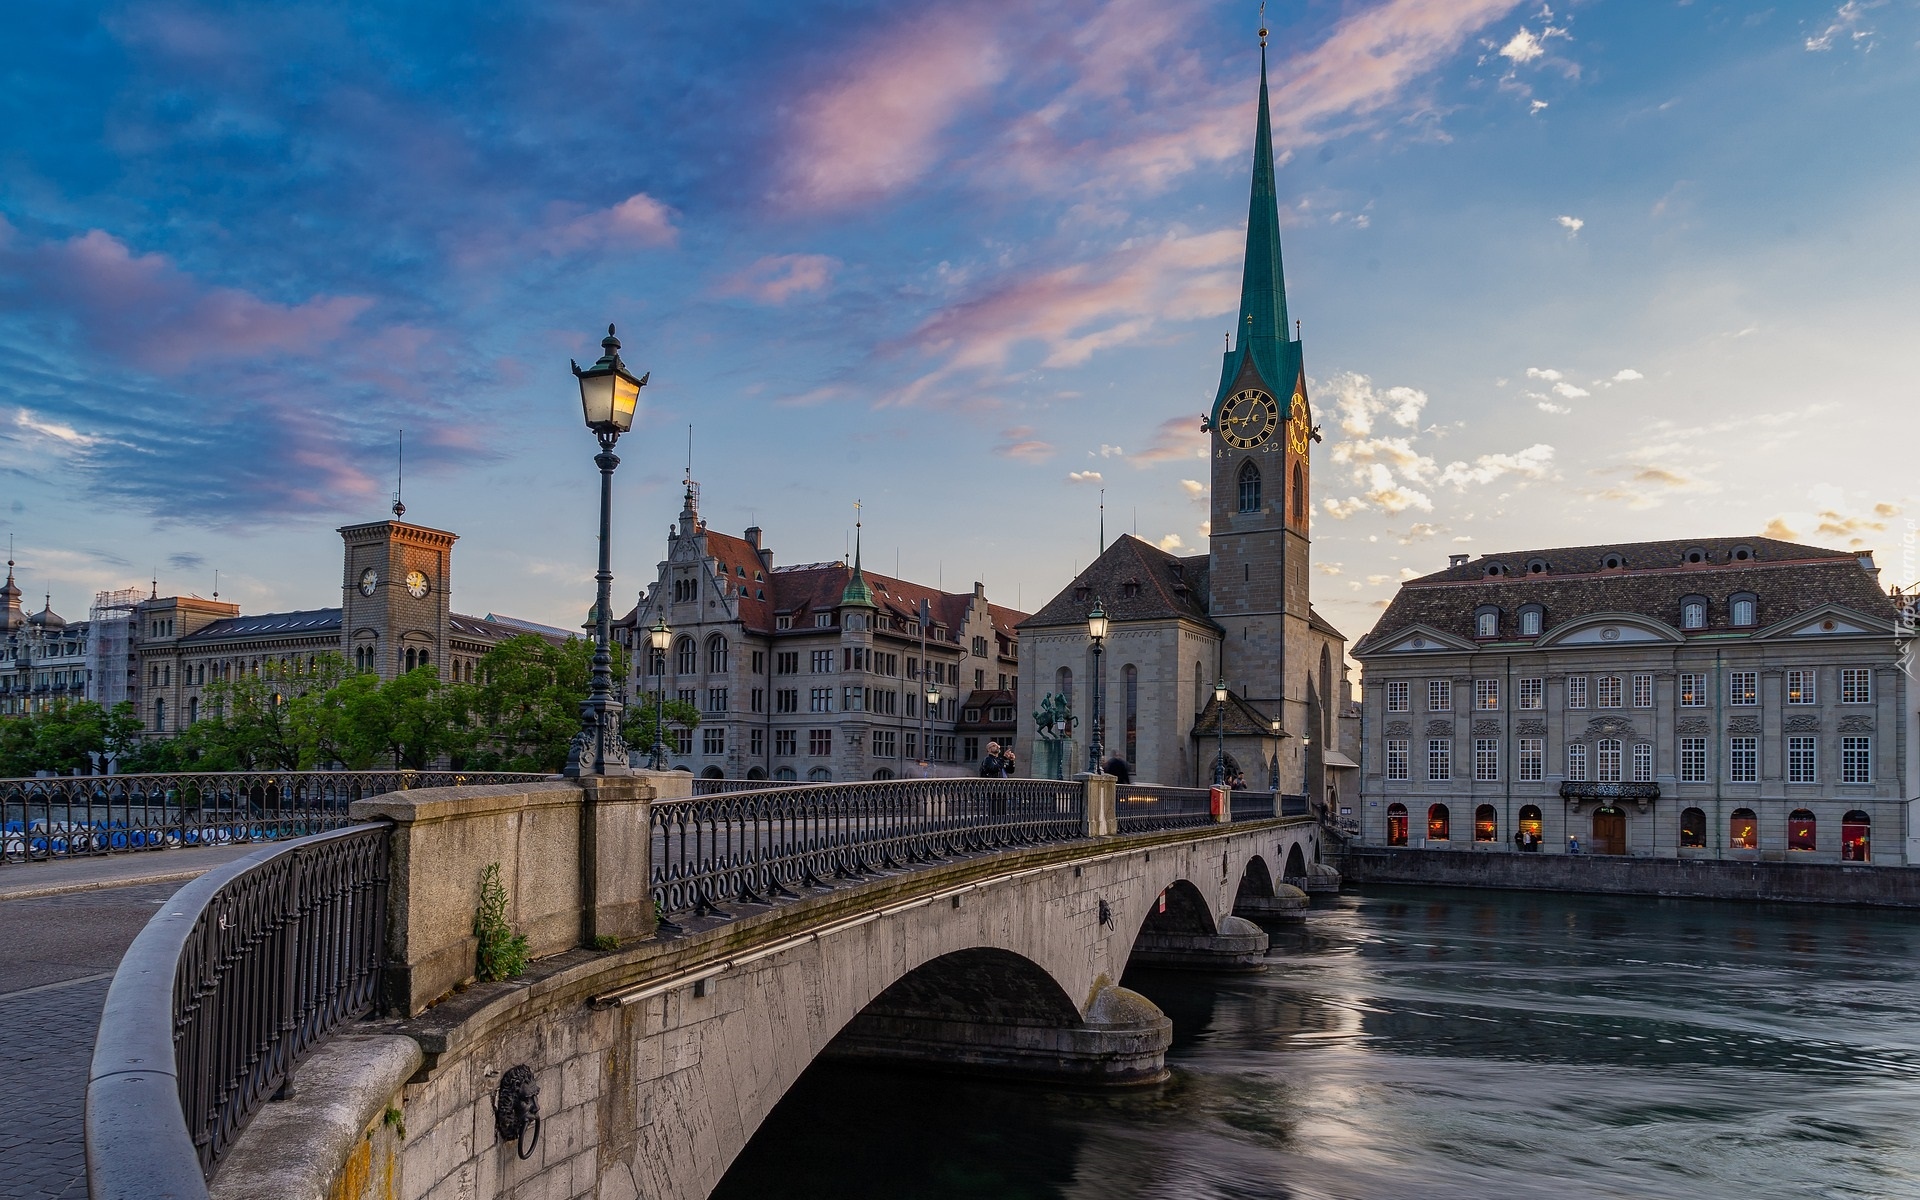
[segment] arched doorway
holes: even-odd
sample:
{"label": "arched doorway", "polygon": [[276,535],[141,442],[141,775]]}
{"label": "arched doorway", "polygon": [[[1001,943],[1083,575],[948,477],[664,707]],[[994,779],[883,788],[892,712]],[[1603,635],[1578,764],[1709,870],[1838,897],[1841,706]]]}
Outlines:
{"label": "arched doorway", "polygon": [[1428,842],[1450,842],[1450,810],[1446,804],[1435,804],[1430,806],[1428,815],[1427,838]]}
{"label": "arched doorway", "polygon": [[1537,852],[1542,841],[1543,820],[1541,807],[1529,803],[1519,810],[1517,822],[1517,830],[1523,837],[1523,849],[1529,852]]}
{"label": "arched doorway", "polygon": [[1851,810],[1843,816],[1841,830],[1841,856],[1843,861],[1866,862],[1871,861],[1870,843],[1871,837],[1871,819],[1869,814],[1861,810]]}
{"label": "arched doorway", "polygon": [[1396,802],[1389,805],[1387,812],[1387,842],[1389,846],[1406,846],[1408,842],[1408,811],[1406,805]]}
{"label": "arched doorway", "polygon": [[1588,849],[1592,854],[1623,855],[1627,853],[1626,832],[1626,814],[1621,810],[1609,805],[1595,810],[1592,821],[1592,838]]}
{"label": "arched doorway", "polygon": [[1492,843],[1498,841],[1498,821],[1496,809],[1491,804],[1483,804],[1476,807],[1474,823],[1474,842],[1479,843]]}

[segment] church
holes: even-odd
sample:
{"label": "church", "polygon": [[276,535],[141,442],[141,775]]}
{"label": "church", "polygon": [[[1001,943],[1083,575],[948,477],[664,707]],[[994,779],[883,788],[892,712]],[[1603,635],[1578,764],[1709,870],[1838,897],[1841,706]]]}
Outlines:
{"label": "church", "polygon": [[[1103,758],[1125,758],[1136,780],[1167,785],[1200,785],[1239,774],[1250,788],[1308,795],[1334,806],[1350,805],[1358,783],[1340,731],[1351,705],[1342,634],[1312,610],[1309,588],[1311,450],[1320,439],[1312,418],[1300,340],[1289,334],[1276,195],[1263,30],[1261,76],[1242,287],[1232,346],[1226,351],[1211,412],[1201,422],[1210,439],[1211,498],[1208,553],[1182,557],[1131,535],[1115,539],[1079,576],[1018,628],[1026,662],[1019,699],[1026,714],[1065,706],[1073,716],[1065,737],[1035,751],[1042,773],[1074,773],[1088,768],[1095,718],[1092,690],[1097,688]],[[1109,622],[1097,656],[1087,621],[1097,604]]]}

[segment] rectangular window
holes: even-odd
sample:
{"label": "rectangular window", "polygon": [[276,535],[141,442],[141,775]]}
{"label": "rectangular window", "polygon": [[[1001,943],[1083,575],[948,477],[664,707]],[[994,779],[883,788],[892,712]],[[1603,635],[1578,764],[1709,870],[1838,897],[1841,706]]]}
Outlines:
{"label": "rectangular window", "polygon": [[1597,708],[1619,708],[1623,706],[1622,678],[1615,676],[1602,676],[1597,681]]}
{"label": "rectangular window", "polygon": [[1817,782],[1817,740],[1815,736],[1805,735],[1788,736],[1787,783],[1810,784]]}
{"label": "rectangular window", "polygon": [[832,649],[813,651],[810,659],[811,672],[817,674],[834,672],[834,662],[835,656]]}
{"label": "rectangular window", "polygon": [[1817,693],[1816,672],[1810,669],[1791,669],[1786,672],[1786,703],[1790,705],[1811,705],[1817,703]]}
{"label": "rectangular window", "polygon": [[1409,739],[1386,739],[1386,778],[1390,780],[1404,781],[1409,779]]}
{"label": "rectangular window", "polygon": [[809,712],[823,713],[832,711],[832,688],[810,688],[810,699]]}
{"label": "rectangular window", "polygon": [[691,707],[696,705],[696,700],[697,694],[696,689],[688,688],[682,688],[677,690],[677,697],[680,702]]}
{"label": "rectangular window", "polygon": [[962,739],[962,754],[965,761],[972,762],[980,758],[980,748],[978,736],[967,736]]}
{"label": "rectangular window", "polygon": [[775,734],[775,756],[790,757],[796,755],[796,731],[791,729],[776,729]]}
{"label": "rectangular window", "polygon": [[1450,758],[1451,754],[1451,741],[1446,739],[1431,739],[1429,743],[1429,781],[1448,781],[1451,776]]}
{"label": "rectangular window", "polygon": [[1872,761],[1872,736],[1843,736],[1841,740],[1842,770],[1842,783],[1864,784],[1873,782]]}
{"label": "rectangular window", "polygon": [[1386,711],[1391,712],[1408,712],[1410,707],[1410,684],[1406,681],[1392,681],[1385,684],[1386,702]]}
{"label": "rectangular window", "polygon": [[1635,708],[1653,708],[1653,674],[1635,674],[1632,678],[1632,703]]}
{"label": "rectangular window", "polygon": [[1633,782],[1652,782],[1654,773],[1654,761],[1653,746],[1649,743],[1637,743],[1632,747]]}
{"label": "rectangular window", "polygon": [[1603,739],[1597,744],[1596,761],[1596,778],[1598,782],[1607,783],[1621,782],[1622,776],[1622,747],[1619,741],[1612,739]]}
{"label": "rectangular window", "polygon": [[674,753],[684,756],[692,754],[693,742],[693,731],[685,728],[673,728],[671,732]]}
{"label": "rectangular window", "polygon": [[797,689],[781,689],[776,691],[776,711],[780,713],[793,713],[798,711],[798,697],[799,693]]}
{"label": "rectangular window", "polygon": [[1478,679],[1474,681],[1475,701],[1475,709],[1482,711],[1498,710],[1500,706],[1500,681],[1496,679]]}
{"label": "rectangular window", "polygon": [[908,759],[915,759],[918,753],[917,744],[919,735],[914,731],[908,731],[903,734],[903,756]]}
{"label": "rectangular window", "polygon": [[832,624],[832,614],[829,612],[820,612],[815,615],[814,625],[818,628],[830,628]]}
{"label": "rectangular window", "polygon": [[1707,781],[1706,746],[1708,741],[1703,737],[1685,737],[1680,740],[1680,783],[1703,783]]}
{"label": "rectangular window", "polygon": [[864,689],[854,686],[849,686],[844,689],[842,711],[849,712],[857,712],[864,711]]}
{"label": "rectangular window", "polygon": [[1474,744],[1474,777],[1476,781],[1497,781],[1499,777],[1499,742],[1497,738],[1478,738]]}
{"label": "rectangular window", "polygon": [[765,752],[765,743],[764,730],[758,727],[750,728],[750,741],[749,754],[755,757],[763,756]]}
{"label": "rectangular window", "polygon": [[1544,680],[1540,678],[1524,678],[1518,681],[1518,707],[1523,710],[1541,710],[1544,706]]}
{"label": "rectangular window", "polygon": [[1588,707],[1588,679],[1584,676],[1570,676],[1567,680],[1567,708],[1584,710]]}
{"label": "rectangular window", "polygon": [[792,615],[778,615],[776,618],[776,630],[788,630],[792,628]]}
{"label": "rectangular window", "polygon": [[1758,783],[1758,738],[1754,736],[1734,736],[1729,739],[1728,778],[1731,783]]}
{"label": "rectangular window", "polygon": [[1577,782],[1586,782],[1588,774],[1588,759],[1586,746],[1581,743],[1570,743],[1567,748],[1567,780]]}
{"label": "rectangular window", "polygon": [[1757,671],[1733,671],[1728,673],[1729,704],[1734,705],[1749,706],[1758,704],[1757,691]]}
{"label": "rectangular window", "polygon": [[1706,681],[1706,675],[1702,673],[1680,673],[1679,678],[1679,706],[1684,707],[1704,707],[1708,704]]}
{"label": "rectangular window", "polygon": [[826,757],[832,755],[832,737],[833,731],[829,729],[809,729],[809,757]]}
{"label": "rectangular window", "polygon": [[791,674],[798,673],[799,651],[786,651],[776,654],[776,674]]}
{"label": "rectangular window", "polygon": [[765,693],[763,688],[752,688],[750,694],[750,711],[757,713],[765,712]]}
{"label": "rectangular window", "polygon": [[706,711],[710,713],[725,713],[728,709],[728,688],[723,688],[708,688]]}
{"label": "rectangular window", "polygon": [[1842,668],[1841,673],[1841,689],[1840,702],[1844,704],[1864,704],[1872,702],[1871,668]]}
{"label": "rectangular window", "polygon": [[766,656],[764,651],[755,650],[751,652],[751,671],[755,674],[764,674],[765,670]]}
{"label": "rectangular window", "polygon": [[715,726],[701,726],[703,754],[710,756],[716,756],[725,754],[726,732],[725,727]]}
{"label": "rectangular window", "polygon": [[1430,680],[1429,685],[1429,711],[1444,712],[1452,710],[1452,683],[1448,680]]}
{"label": "rectangular window", "polygon": [[1518,744],[1518,778],[1524,782],[1537,782],[1542,780],[1544,775],[1544,738],[1520,738]]}
{"label": "rectangular window", "polygon": [[872,752],[876,757],[887,758],[896,758],[896,733],[892,730],[875,730],[872,737]]}

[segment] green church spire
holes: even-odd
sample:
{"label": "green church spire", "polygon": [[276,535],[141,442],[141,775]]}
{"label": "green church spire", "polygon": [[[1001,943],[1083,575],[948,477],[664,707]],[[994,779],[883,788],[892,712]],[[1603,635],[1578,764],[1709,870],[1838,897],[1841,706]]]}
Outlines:
{"label": "green church spire", "polygon": [[[861,566],[860,545],[861,521],[856,517],[856,539],[853,571],[843,592],[841,602],[843,606],[851,606],[876,607],[873,597],[872,589],[865,579]],[[856,513],[860,506],[856,500]]]}
{"label": "green church spire", "polygon": [[1274,168],[1266,57],[1266,30],[1262,28],[1259,98],[1241,295],[1232,347],[1227,351],[1214,409],[1240,382],[1249,358],[1263,385],[1280,399],[1284,412],[1298,368],[1298,343],[1289,337]]}

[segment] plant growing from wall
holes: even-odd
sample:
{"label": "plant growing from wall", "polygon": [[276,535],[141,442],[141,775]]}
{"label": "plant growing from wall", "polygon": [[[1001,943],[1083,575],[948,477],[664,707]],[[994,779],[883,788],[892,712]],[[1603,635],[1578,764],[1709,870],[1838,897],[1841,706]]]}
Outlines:
{"label": "plant growing from wall", "polygon": [[528,961],[528,944],[525,935],[514,933],[507,919],[508,896],[500,878],[500,864],[496,862],[488,865],[483,872],[480,904],[476,912],[475,931],[478,942],[476,957],[476,977],[482,981],[501,981],[515,978],[524,972]]}

